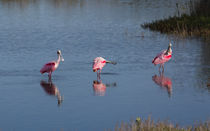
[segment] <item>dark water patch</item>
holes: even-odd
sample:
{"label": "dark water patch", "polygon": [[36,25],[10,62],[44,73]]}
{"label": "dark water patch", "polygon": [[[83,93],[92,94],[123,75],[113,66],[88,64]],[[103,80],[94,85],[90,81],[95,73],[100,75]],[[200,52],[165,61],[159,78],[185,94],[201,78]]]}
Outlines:
{"label": "dark water patch", "polygon": [[101,75],[119,75],[119,73],[106,72],[102,72]]}

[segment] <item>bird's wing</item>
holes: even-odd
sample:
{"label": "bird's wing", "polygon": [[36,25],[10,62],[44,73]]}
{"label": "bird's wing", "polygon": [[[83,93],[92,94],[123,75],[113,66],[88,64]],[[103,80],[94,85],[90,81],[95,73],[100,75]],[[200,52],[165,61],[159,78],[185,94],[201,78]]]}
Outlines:
{"label": "bird's wing", "polygon": [[55,62],[53,61],[51,62],[49,62],[44,65],[46,66],[55,66]]}
{"label": "bird's wing", "polygon": [[96,57],[98,58],[94,59],[93,64],[93,68],[97,68],[102,69],[105,64],[106,64],[106,60],[100,57]]}
{"label": "bird's wing", "polygon": [[164,53],[167,51],[165,50],[162,51],[156,55],[157,56],[153,59],[152,63],[156,62],[154,61],[159,61],[163,59],[164,59]]}
{"label": "bird's wing", "polygon": [[56,62],[53,61],[51,62],[46,63],[40,71],[42,73],[48,72],[54,67],[55,67]]}
{"label": "bird's wing", "polygon": [[167,50],[165,50],[161,51],[158,55],[158,58],[163,59],[164,59],[166,51]]}

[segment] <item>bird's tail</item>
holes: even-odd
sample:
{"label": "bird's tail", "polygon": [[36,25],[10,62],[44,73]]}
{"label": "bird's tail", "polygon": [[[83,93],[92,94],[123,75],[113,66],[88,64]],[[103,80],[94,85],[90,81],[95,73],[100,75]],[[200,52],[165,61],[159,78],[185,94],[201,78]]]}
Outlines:
{"label": "bird's tail", "polygon": [[152,62],[154,65],[154,60],[155,62],[154,58]]}
{"label": "bird's tail", "polygon": [[111,61],[106,61],[106,63],[109,63],[115,65],[117,64],[117,62]]}
{"label": "bird's tail", "polygon": [[46,71],[42,68],[40,71],[41,74],[45,73]]}
{"label": "bird's tail", "polygon": [[157,57],[155,57],[152,62],[155,66],[156,65],[155,63],[155,59],[156,61]]}

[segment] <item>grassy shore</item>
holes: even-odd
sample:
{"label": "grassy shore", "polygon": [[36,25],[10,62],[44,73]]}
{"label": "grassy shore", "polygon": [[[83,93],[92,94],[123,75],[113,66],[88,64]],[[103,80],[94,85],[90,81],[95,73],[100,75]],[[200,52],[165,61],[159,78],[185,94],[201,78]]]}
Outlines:
{"label": "grassy shore", "polygon": [[166,19],[161,20],[157,20],[150,23],[146,23],[142,25],[140,25],[144,28],[148,28],[154,31],[159,31],[162,33],[175,34],[183,36],[200,36],[206,38],[210,38],[210,1],[206,0],[199,0],[201,1],[197,1],[191,2],[190,7],[189,5],[190,10],[190,14],[184,14],[180,16],[176,16],[170,17]]}
{"label": "grassy shore", "polygon": [[113,130],[118,131],[210,131],[210,122],[208,122],[196,124],[192,126],[184,127],[180,127],[178,124],[174,125],[170,123],[167,121],[162,121],[154,122],[150,117],[144,120],[142,120],[138,117],[136,120],[136,121],[131,122],[127,124],[128,123],[121,123],[120,127],[118,126]]}

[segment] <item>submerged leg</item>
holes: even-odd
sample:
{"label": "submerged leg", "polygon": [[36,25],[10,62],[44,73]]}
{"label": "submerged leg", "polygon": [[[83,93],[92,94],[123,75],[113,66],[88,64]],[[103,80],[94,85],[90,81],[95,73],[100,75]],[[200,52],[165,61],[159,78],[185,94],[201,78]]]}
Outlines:
{"label": "submerged leg", "polygon": [[159,74],[163,74],[164,70],[164,64],[160,64],[159,69]]}
{"label": "submerged leg", "polygon": [[100,76],[101,74],[101,70],[99,70],[99,80],[101,80]]}
{"label": "submerged leg", "polygon": [[97,70],[97,81],[101,79],[100,78],[99,70]]}
{"label": "submerged leg", "polygon": [[97,69],[97,78],[99,75],[99,73]]}

